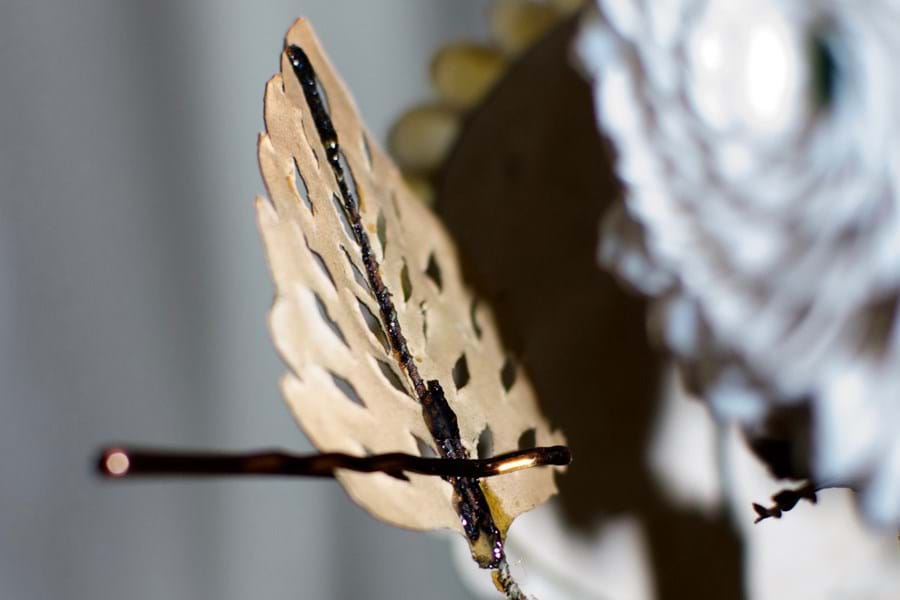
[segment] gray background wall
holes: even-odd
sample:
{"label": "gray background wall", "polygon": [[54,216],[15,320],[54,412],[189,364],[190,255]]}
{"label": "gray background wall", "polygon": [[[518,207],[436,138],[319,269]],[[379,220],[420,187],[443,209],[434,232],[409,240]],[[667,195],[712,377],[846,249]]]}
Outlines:
{"label": "gray background wall", "polygon": [[429,52],[443,40],[483,33],[484,2],[428,0],[228,2],[3,1],[0,5],[0,599],[29,600],[320,598],[465,598],[442,540],[382,526],[350,502],[336,483],[324,481],[225,481],[105,484],[92,476],[87,466],[98,445],[118,441],[229,449],[279,446],[300,450],[310,449],[281,402],[276,383],[282,369],[268,338],[264,320],[272,295],[250,202],[263,188],[256,168],[255,139],[262,126],[262,86],[277,67],[283,35],[296,15],[310,16],[376,135],[382,140],[392,117],[415,99],[427,97],[426,66]]}

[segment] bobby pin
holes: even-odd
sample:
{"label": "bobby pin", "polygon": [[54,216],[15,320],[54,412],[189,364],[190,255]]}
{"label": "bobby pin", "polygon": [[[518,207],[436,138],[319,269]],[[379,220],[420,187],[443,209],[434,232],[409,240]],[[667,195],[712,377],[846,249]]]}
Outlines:
{"label": "bobby pin", "polygon": [[435,476],[479,478],[496,476],[534,467],[551,465],[564,466],[571,462],[571,453],[566,446],[550,446],[512,452],[485,459],[460,459],[428,458],[400,453],[390,453],[363,457],[337,453],[298,455],[277,451],[234,453],[179,452],[162,450],[147,450],[112,447],[103,451],[96,465],[101,475],[116,479],[138,476],[288,476],[333,477],[338,469],[362,472],[381,472],[405,480],[404,472]]}

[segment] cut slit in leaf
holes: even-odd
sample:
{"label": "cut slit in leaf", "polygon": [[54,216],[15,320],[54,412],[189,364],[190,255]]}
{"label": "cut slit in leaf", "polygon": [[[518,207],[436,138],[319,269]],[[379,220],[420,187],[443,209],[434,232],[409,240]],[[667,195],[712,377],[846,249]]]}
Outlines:
{"label": "cut slit in leaf", "polygon": [[315,209],[309,197],[309,192],[305,181],[299,167],[294,160],[294,181],[297,192],[302,201],[309,211],[314,214],[315,213]]}
{"label": "cut slit in leaf", "polygon": [[425,273],[432,280],[439,290],[441,290],[443,286],[442,273],[434,254],[432,253],[429,258]]}
{"label": "cut slit in leaf", "polygon": [[380,211],[377,218],[376,227],[377,234],[380,245],[382,249],[382,255],[383,257],[387,247],[386,232],[386,223],[383,211]]}
{"label": "cut slit in leaf", "polygon": [[517,446],[519,450],[531,448],[536,446],[536,431],[534,427],[532,427],[523,432],[519,438]]}
{"label": "cut slit in leaf", "polygon": [[481,328],[477,320],[477,315],[478,303],[477,299],[473,299],[471,303],[470,314],[469,314],[471,322],[472,328],[477,338],[481,339],[482,333]]}
{"label": "cut slit in leaf", "polygon": [[419,308],[420,313],[422,322],[422,336],[423,342],[428,342],[428,313],[425,301],[420,303]]}
{"label": "cut slit in leaf", "polygon": [[351,383],[346,379],[332,372],[330,374],[334,383],[341,392],[352,402],[362,407],[365,407],[365,403]]}
{"label": "cut slit in leaf", "polygon": [[336,193],[332,193],[332,202],[336,213],[347,235],[351,240],[354,239],[354,233],[344,210],[340,199]]}
{"label": "cut slit in leaf", "polygon": [[464,354],[459,357],[454,366],[452,373],[453,380],[457,390],[464,388],[469,381],[470,377],[467,360],[465,354]]}
{"label": "cut slit in leaf", "polygon": [[[410,194],[396,170],[375,144],[358,143],[369,138],[345,89],[325,57],[310,27],[301,19],[288,32],[288,49],[282,56],[282,72],[267,85],[265,105],[267,132],[260,137],[259,162],[272,203],[256,202],[258,218],[277,292],[271,322],[273,339],[288,367],[282,390],[298,422],[316,447],[356,453],[362,446],[379,453],[410,450],[410,433],[429,447],[468,455],[460,440],[474,440],[489,426],[495,447],[514,448],[524,430],[537,425],[541,439],[557,445],[565,442],[539,414],[532,387],[524,377],[507,394],[498,375],[505,363],[497,329],[489,311],[479,312],[478,332],[470,311],[474,301],[462,282],[454,247],[438,220]],[[402,486],[388,478],[341,471],[336,477],[357,503],[387,522],[415,529],[453,529],[466,535],[480,564],[497,566],[483,557],[497,548],[484,546],[486,534],[458,514],[457,486],[471,486],[461,477],[456,483],[436,477],[415,477]],[[500,511],[511,519],[547,499],[555,490],[553,467],[512,472],[467,488],[476,495],[489,490],[492,508],[478,509],[478,528],[493,523],[492,510]],[[361,310],[346,291],[363,288],[380,304],[378,312],[369,311],[383,333],[400,330],[405,338],[407,363],[389,337],[392,353],[372,345],[369,325],[356,327]],[[308,93],[294,72],[292,46],[301,46],[317,76],[319,93],[328,95],[327,115],[313,115]],[[424,414],[423,394],[429,394],[456,419],[457,437],[437,443]],[[448,374],[462,355],[467,359],[466,403],[459,403],[454,382],[432,382],[436,374]],[[372,263],[374,241],[350,221],[377,224],[374,236],[394,253],[389,265]],[[297,203],[290,176],[295,163],[304,177],[311,205],[321,208],[312,215]],[[319,276],[316,253],[330,266],[349,260],[351,268],[329,270],[335,284]],[[351,399],[360,398],[360,405],[349,411],[334,402],[335,384]],[[334,352],[326,341],[334,332],[351,353]],[[427,265],[426,270],[408,269],[404,280],[401,264]],[[380,369],[361,368],[371,356]],[[347,381],[342,389],[339,380],[320,376],[323,371]],[[305,299],[310,292],[315,295],[317,308]],[[398,384],[415,395],[398,393]],[[500,544],[504,531],[495,531]],[[432,417],[446,420],[441,411]],[[330,328],[315,325],[325,320]]]}
{"label": "cut slit in leaf", "polygon": [[409,271],[408,266],[404,260],[401,272],[401,286],[403,294],[403,298],[404,302],[408,301],[412,293],[412,288],[409,276]]}
{"label": "cut slit in leaf", "polygon": [[504,390],[509,392],[515,383],[517,370],[515,364],[511,358],[507,357],[501,370],[501,379]]}
{"label": "cut slit in leaf", "polygon": [[427,442],[420,437],[414,434],[411,434],[415,440],[417,447],[419,455],[425,458],[434,458],[438,457],[436,450]]}
{"label": "cut slit in leaf", "polygon": [[[311,248],[310,249],[307,243],[307,248],[314,258],[317,264],[320,268],[323,273],[327,278],[333,287],[335,287],[334,279],[322,256]],[[319,300],[319,301],[321,305],[321,301]]]}
{"label": "cut slit in leaf", "polygon": [[484,429],[479,436],[477,444],[477,452],[478,458],[483,459],[492,457],[494,455],[493,438],[493,434],[489,424]]}
{"label": "cut slit in leaf", "polygon": [[369,290],[369,286],[364,276],[352,258],[351,258],[347,249],[341,246],[341,249],[344,254],[353,274],[354,279],[359,286],[365,290]]}
{"label": "cut slit in leaf", "polygon": [[361,137],[364,155],[366,159],[366,163],[370,170],[373,168],[373,159],[367,135],[363,134]]}
{"label": "cut slit in leaf", "polygon": [[331,317],[320,295],[316,293],[314,295],[317,309],[320,317],[332,332],[345,346],[349,346],[345,337],[340,327]]}
{"label": "cut slit in leaf", "polygon": [[399,376],[394,371],[389,364],[381,360],[375,360],[381,372],[390,384],[398,391],[408,396],[408,392]]}
{"label": "cut slit in leaf", "polygon": [[369,330],[378,341],[385,351],[385,353],[389,353],[390,349],[383,329],[380,321],[364,302],[358,299],[357,299],[359,311],[363,318]]}

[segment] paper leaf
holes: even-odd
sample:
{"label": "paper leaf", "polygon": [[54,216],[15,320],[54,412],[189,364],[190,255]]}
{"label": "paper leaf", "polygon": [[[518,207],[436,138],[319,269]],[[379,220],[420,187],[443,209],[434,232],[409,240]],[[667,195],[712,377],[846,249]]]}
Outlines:
{"label": "paper leaf", "polygon": [[[273,339],[289,370],[282,382],[283,393],[299,424],[319,450],[364,454],[396,451],[439,455],[411,379],[390,347],[379,304],[368,283],[362,248],[342,207],[342,194],[304,91],[285,52],[281,58],[282,72],[268,82],[265,97],[265,132],[259,140],[259,163],[271,201],[257,197],[256,209],[278,295],[269,318]],[[456,414],[462,446],[475,458],[479,448],[492,455],[518,449],[520,440],[539,445],[564,444],[562,434],[552,431],[539,412],[531,383],[504,352],[490,309],[477,303],[462,281],[456,248],[435,216],[411,195],[398,171],[365,130],[347,90],[328,61],[307,21],[298,20],[287,34],[287,44],[302,48],[312,65],[343,154],[345,174],[358,199],[360,217],[415,365],[423,380],[440,380],[450,409]],[[408,474],[408,481],[382,473],[370,474],[340,472],[337,478],[353,499],[379,519],[404,527],[422,530],[444,528],[465,532],[453,486],[441,478]],[[552,467],[514,472],[479,482],[494,522],[502,535],[511,520],[556,492]],[[474,553],[480,551],[470,535]]]}

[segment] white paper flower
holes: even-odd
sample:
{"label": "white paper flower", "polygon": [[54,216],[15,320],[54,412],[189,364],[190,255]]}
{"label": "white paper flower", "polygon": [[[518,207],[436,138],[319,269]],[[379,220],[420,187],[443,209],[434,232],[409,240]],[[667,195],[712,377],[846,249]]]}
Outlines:
{"label": "white paper flower", "polygon": [[586,23],[577,47],[583,64],[594,80],[598,123],[614,144],[627,198],[607,215],[601,245],[601,259],[643,292],[655,298],[654,328],[681,362],[691,386],[708,400],[718,419],[740,421],[750,431],[762,431],[774,413],[809,403],[812,441],[811,472],[818,483],[850,485],[860,492],[865,513],[874,522],[895,528],[900,523],[900,183],[900,2],[893,0],[598,0],[598,10]]}

